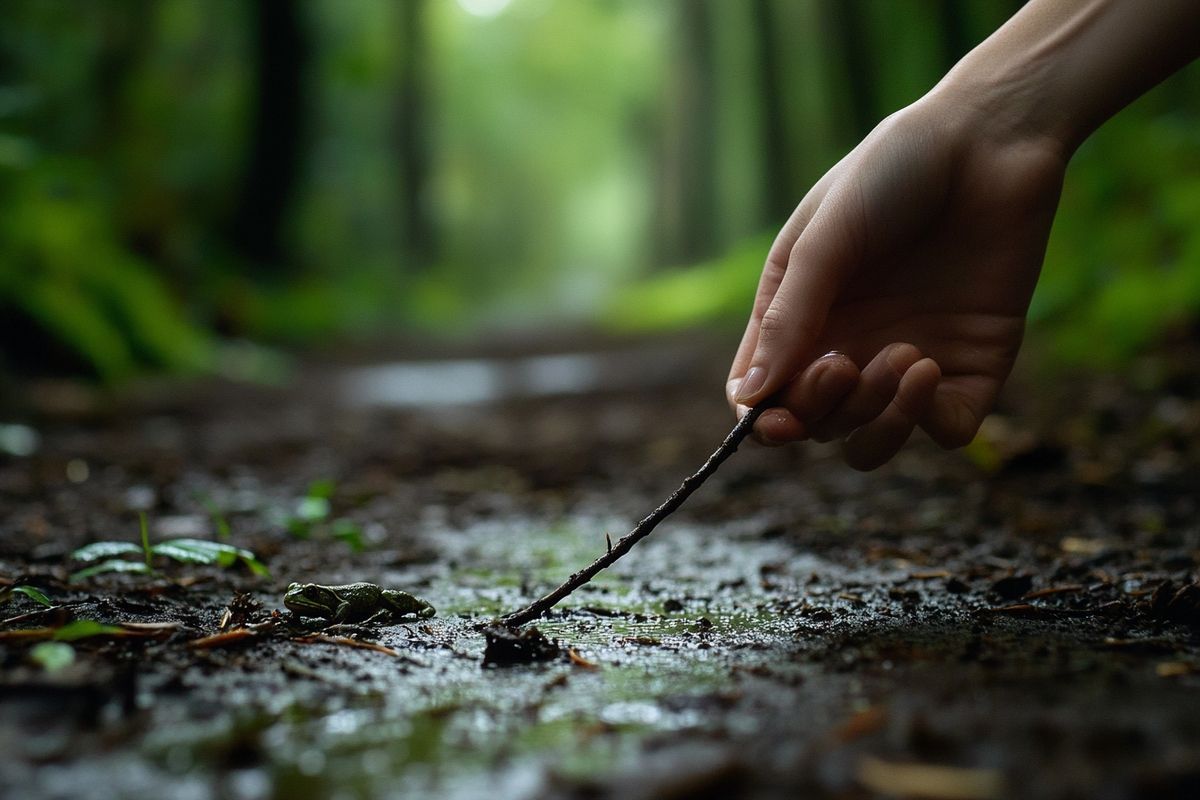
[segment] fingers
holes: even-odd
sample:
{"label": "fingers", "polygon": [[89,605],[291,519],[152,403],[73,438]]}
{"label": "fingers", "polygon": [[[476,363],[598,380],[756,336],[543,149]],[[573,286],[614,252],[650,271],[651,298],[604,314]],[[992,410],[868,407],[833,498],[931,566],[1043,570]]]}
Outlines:
{"label": "fingers", "polygon": [[842,438],[881,415],[893,400],[906,372],[922,358],[920,351],[912,344],[896,343],[886,347],[877,354],[863,371],[857,384],[841,403],[824,417],[810,426],[809,435],[816,441],[824,442]]}
{"label": "fingers", "polygon": [[[797,240],[789,255],[787,266],[777,289],[758,322],[757,339],[735,399],[736,403],[751,406],[770,396],[792,380],[804,365],[819,337],[837,290],[856,261],[853,230],[858,230],[841,210],[845,204],[828,195]],[[748,335],[742,346],[747,350],[754,336]]]}
{"label": "fingers", "polygon": [[845,461],[853,468],[864,471],[873,470],[890,460],[907,441],[918,422],[925,417],[933,402],[941,376],[940,368],[932,359],[924,358],[909,367],[901,379],[894,397],[881,414],[852,432],[846,440],[844,448]]}
{"label": "fingers", "polygon": [[[847,464],[858,470],[873,470],[890,460],[902,448],[917,425],[926,429],[936,441],[946,447],[958,447],[970,441],[986,411],[985,403],[995,394],[977,380],[959,377],[943,380],[939,365],[909,343],[894,343],[881,350],[861,373],[848,357],[835,351],[815,361],[779,394],[780,407],[767,410],[755,425],[755,438],[769,445],[810,438],[821,442],[845,438],[844,454]],[[730,392],[736,388],[737,380],[730,382]],[[738,406],[740,415],[747,407]]]}
{"label": "fingers", "polygon": [[939,386],[926,413],[918,422],[937,444],[948,449],[965,446],[973,439],[984,418],[989,412],[1001,385],[1001,380],[992,377],[977,375],[944,379]]}
{"label": "fingers", "polygon": [[768,410],[756,423],[754,431],[757,439],[764,444],[775,445],[808,438],[807,425],[825,416],[842,401],[858,382],[859,370],[845,354],[834,352],[816,360],[779,395],[780,407]]}
{"label": "fingers", "polygon": [[766,260],[748,323],[731,366],[727,384],[727,398],[732,408],[738,409],[733,396],[737,390],[737,386],[745,376],[758,345],[760,328],[763,317],[774,299],[788,269],[792,251],[823,199],[836,171],[836,167],[813,186],[795,210],[774,241]]}

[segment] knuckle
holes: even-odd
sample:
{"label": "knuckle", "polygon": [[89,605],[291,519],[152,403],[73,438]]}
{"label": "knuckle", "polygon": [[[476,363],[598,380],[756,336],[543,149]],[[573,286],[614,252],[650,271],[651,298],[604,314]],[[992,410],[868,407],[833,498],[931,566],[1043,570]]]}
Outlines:
{"label": "knuckle", "polygon": [[760,337],[779,337],[789,328],[788,316],[778,303],[772,303],[763,313],[760,325]]}

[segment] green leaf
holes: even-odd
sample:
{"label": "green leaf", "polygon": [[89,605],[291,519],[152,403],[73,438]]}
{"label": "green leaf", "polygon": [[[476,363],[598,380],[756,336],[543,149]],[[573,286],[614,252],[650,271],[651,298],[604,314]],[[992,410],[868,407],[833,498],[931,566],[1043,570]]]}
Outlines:
{"label": "green leaf", "polygon": [[144,563],[117,559],[113,559],[86,568],[73,573],[70,577],[70,582],[78,582],[99,574],[113,572],[148,574],[154,571]]}
{"label": "green leaf", "polygon": [[231,529],[227,520],[211,497],[207,495],[200,495],[198,499],[207,511],[214,525],[217,538],[222,541],[228,541],[231,537]]}
{"label": "green leaf", "polygon": [[240,559],[245,566],[250,570],[252,574],[258,577],[270,577],[270,571],[262,562],[252,555],[248,556],[241,556]]}
{"label": "green leaf", "polygon": [[366,548],[361,529],[351,518],[338,518],[331,525],[331,536],[347,544],[353,552],[361,552]]}
{"label": "green leaf", "polygon": [[331,479],[322,479],[311,483],[306,494],[306,498],[329,500],[334,494],[336,487],[335,482]]}
{"label": "green leaf", "polygon": [[296,510],[296,517],[306,522],[314,522],[326,519],[330,512],[330,504],[328,498],[316,496],[307,496],[298,502]]}
{"label": "green leaf", "polygon": [[109,625],[92,620],[76,620],[57,629],[53,636],[53,640],[62,642],[73,641],[94,636],[116,634],[122,633],[123,629],[117,626]]}
{"label": "green leaf", "polygon": [[29,656],[32,661],[40,666],[47,672],[56,672],[72,664],[75,659],[75,652],[72,646],[62,641],[40,642],[30,650]]}
{"label": "green leaf", "polygon": [[130,553],[142,553],[142,548],[132,542],[104,541],[90,544],[78,549],[72,553],[72,558],[79,561],[92,561]]}
{"label": "green leaf", "polygon": [[13,593],[19,593],[24,595],[37,603],[47,607],[54,606],[51,600],[42,592],[34,587],[26,585],[22,585],[11,588]]}
{"label": "green leaf", "polygon": [[152,567],[152,551],[148,537],[148,528],[146,514],[143,512],[139,512],[140,530],[141,545],[144,556],[144,560],[147,567]]}
{"label": "green leaf", "polygon": [[174,541],[157,543],[152,548],[153,554],[167,557],[180,563],[203,564],[212,564],[218,562],[218,554],[210,551],[193,548],[181,545]]}
{"label": "green leaf", "polygon": [[181,562],[190,563],[218,564],[223,567],[229,567],[240,561],[248,567],[253,574],[260,576],[269,575],[269,571],[256,557],[251,551],[236,547],[227,543],[187,538],[183,538],[157,544],[152,547],[155,554],[167,556]]}

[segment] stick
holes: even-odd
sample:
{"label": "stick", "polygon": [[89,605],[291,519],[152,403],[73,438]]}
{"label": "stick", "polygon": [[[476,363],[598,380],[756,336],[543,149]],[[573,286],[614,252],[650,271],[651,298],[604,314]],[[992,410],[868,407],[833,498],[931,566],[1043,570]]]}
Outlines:
{"label": "stick", "polygon": [[659,523],[683,504],[686,500],[738,447],[751,430],[755,422],[766,409],[777,405],[769,400],[749,410],[737,423],[722,443],[697,472],[685,479],[679,488],[664,502],[636,525],[630,532],[614,544],[602,555],[585,568],[573,574],[557,588],[523,608],[500,618],[501,623],[511,627],[517,627],[540,617],[567,596],[588,582],[597,574],[614,563],[625,554],[639,541],[651,533]]}

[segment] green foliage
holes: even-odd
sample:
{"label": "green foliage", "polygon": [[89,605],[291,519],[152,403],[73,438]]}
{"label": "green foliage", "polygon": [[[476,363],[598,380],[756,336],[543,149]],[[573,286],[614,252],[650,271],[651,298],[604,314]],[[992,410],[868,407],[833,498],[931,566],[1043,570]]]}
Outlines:
{"label": "green foliage", "polygon": [[24,315],[48,335],[75,352],[105,380],[120,380],[148,368],[194,371],[209,365],[214,351],[207,336],[188,322],[151,265],[132,254],[116,237],[110,210],[112,201],[90,163],[76,159],[47,160],[17,173],[1,196],[7,213],[0,217],[0,306]]}
{"label": "green foliage", "polygon": [[[96,575],[111,572],[122,572],[148,574],[153,572],[153,557],[163,557],[185,564],[212,564],[226,568],[242,563],[256,576],[268,577],[270,573],[251,551],[222,542],[185,538],[174,539],[154,544],[149,543],[146,519],[144,513],[140,517],[141,546],[132,543],[116,541],[105,541],[93,543],[78,549],[71,554],[74,559],[81,562],[100,561],[94,565],[71,574],[71,581],[81,581]],[[141,562],[126,560],[118,556],[136,554],[144,556]]]}
{"label": "green foliage", "polygon": [[231,537],[231,529],[228,521],[215,502],[209,495],[200,495],[198,499],[205,508],[209,515],[214,527],[217,538],[222,541],[228,541]]}
{"label": "green foliage", "polygon": [[227,543],[185,538],[181,538],[153,545],[151,550],[154,555],[167,557],[182,563],[209,564],[216,564],[223,567],[230,567],[242,562],[255,576],[268,577],[270,573],[251,551],[233,546]]}
{"label": "green foliage", "polygon": [[362,552],[366,546],[361,528],[350,518],[338,518],[330,525],[330,534],[333,538],[342,542],[353,552]]}
{"label": "green foliage", "polygon": [[53,604],[47,596],[35,587],[23,585],[18,586],[10,587],[0,590],[0,604],[4,604],[10,601],[14,594],[20,594],[41,605],[50,608]]}
{"label": "green foliage", "polygon": [[72,557],[77,560],[87,562],[103,559],[108,559],[127,554],[143,554],[143,548],[135,543],[116,541],[100,541],[83,546],[72,553]]}
{"label": "green foliage", "polygon": [[[0,39],[0,205],[0,321],[33,341],[24,357],[32,369],[77,369],[114,383],[148,371],[219,371],[232,377],[282,379],[287,366],[269,351],[218,341],[224,336],[300,344],[395,330],[461,334],[504,322],[583,317],[623,331],[650,331],[745,320],[768,242],[753,235],[781,224],[780,194],[799,198],[874,122],[925,92],[963,51],[994,30],[1017,5],[978,0],[949,3],[765,3],[514,0],[491,16],[460,2],[327,0],[291,5],[307,56],[295,63],[304,106],[297,162],[278,181],[285,208],[277,229],[281,264],[259,264],[235,236],[255,164],[246,163],[258,132],[259,57],[253,5],[231,0],[163,0],[150,4],[18,2],[8,3]],[[1195,319],[1200,303],[1197,164],[1198,81],[1184,73],[1100,131],[1073,164],[1033,313],[1066,358],[1120,360],[1173,326]],[[426,178],[410,184],[399,122],[415,122]],[[416,251],[399,224],[413,208],[427,211],[434,246]],[[68,353],[67,364],[43,365],[41,352]],[[678,222],[696,199],[704,219]],[[663,272],[663,264],[693,259],[702,263]],[[706,243],[679,255],[697,233]],[[6,349],[5,360],[23,355],[18,344]],[[405,95],[418,71],[427,81]]]}
{"label": "green foliage", "polygon": [[350,518],[342,517],[331,519],[332,507],[331,500],[336,490],[336,483],[328,478],[311,482],[305,496],[297,502],[293,512],[283,520],[284,526],[293,537],[307,539],[315,534],[324,535],[343,542],[354,552],[361,552],[366,546],[360,526]]}
{"label": "green foliage", "polygon": [[707,325],[744,323],[772,240],[768,235],[746,240],[724,257],[696,266],[681,268],[651,276],[626,288],[617,295],[606,311],[604,318],[607,325],[616,331],[629,332],[646,332],[670,330]]}
{"label": "green foliage", "polygon": [[96,575],[115,572],[124,573],[150,574],[154,571],[144,563],[119,559],[110,559],[72,573],[70,577],[71,582],[81,582]]}
{"label": "green foliage", "polygon": [[1110,365],[1121,362],[1174,326],[1184,325],[1200,316],[1200,183],[1200,135],[1196,116],[1183,113],[1152,114],[1153,97],[1131,108],[1099,131],[1081,150],[1069,172],[1059,213],[1049,245],[1045,268],[1031,311],[1031,320],[1049,333],[1059,356],[1071,362]]}
{"label": "green foliage", "polygon": [[75,662],[75,652],[72,646],[62,641],[51,641],[49,642],[40,642],[30,649],[29,656],[30,660],[47,672],[53,673],[62,670]]}
{"label": "green foliage", "polygon": [[71,642],[98,636],[105,636],[122,633],[123,629],[119,626],[109,625],[92,620],[75,620],[56,629],[52,637],[55,642]]}

